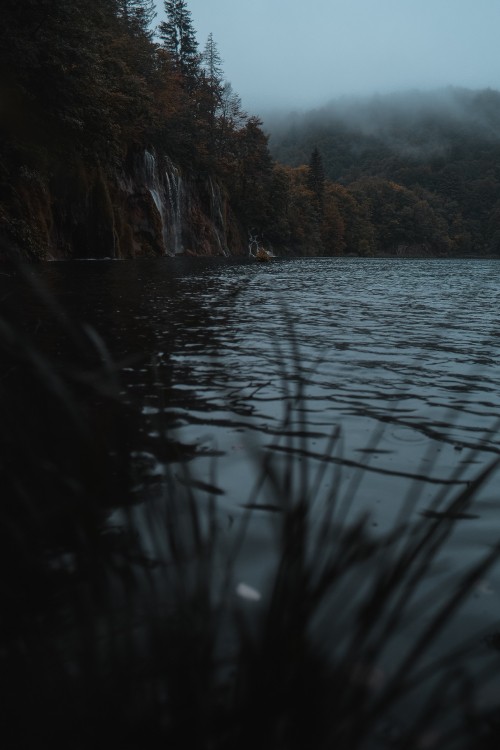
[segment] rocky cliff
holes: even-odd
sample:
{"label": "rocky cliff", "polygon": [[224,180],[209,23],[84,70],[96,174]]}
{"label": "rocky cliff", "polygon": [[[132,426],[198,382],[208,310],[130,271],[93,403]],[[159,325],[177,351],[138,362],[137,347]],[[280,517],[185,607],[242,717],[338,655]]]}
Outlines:
{"label": "rocky cliff", "polygon": [[0,232],[16,245],[25,259],[124,258],[186,255],[239,255],[245,253],[247,242],[243,228],[236,218],[225,189],[213,175],[182,171],[166,154],[156,154],[154,148],[137,147],[130,148],[120,168],[105,169],[97,162],[85,162],[82,158],[45,169],[38,166],[20,166],[16,174],[2,181],[0,200]]}

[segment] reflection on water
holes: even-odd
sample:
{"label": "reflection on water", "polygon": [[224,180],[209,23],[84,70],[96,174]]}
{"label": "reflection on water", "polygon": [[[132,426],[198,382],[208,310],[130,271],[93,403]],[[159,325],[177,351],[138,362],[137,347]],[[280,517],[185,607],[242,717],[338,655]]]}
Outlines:
{"label": "reflection on water", "polygon": [[[357,503],[374,509],[374,499],[385,498],[376,511],[379,522],[397,503],[409,478],[421,478],[423,499],[431,485],[467,481],[488,458],[498,453],[497,422],[500,418],[499,379],[499,265],[494,261],[322,259],[277,260],[269,264],[252,264],[247,261],[162,259],[158,261],[53,263],[37,269],[53,294],[73,313],[97,328],[122,366],[123,389],[127,399],[143,410],[147,448],[155,455],[155,441],[165,422],[157,418],[166,412],[175,437],[187,444],[220,452],[219,481],[229,504],[254,470],[245,466],[248,441],[271,447],[282,429],[285,402],[297,381],[303,382],[306,405],[300,412],[300,424],[290,425],[290,430],[308,433],[307,446],[301,445],[310,459],[323,456],[330,432],[339,426],[342,434],[342,459],[347,471],[363,466],[367,474],[358,491]],[[383,426],[375,446],[368,446],[379,425]],[[39,336],[51,339],[41,320]],[[208,468],[198,463],[202,481]]]}
{"label": "reflection on water", "polygon": [[[143,412],[142,442],[135,454],[148,464],[150,476],[159,475],[160,440],[168,423],[171,438],[188,448],[197,482],[212,485],[212,456],[218,455],[216,480],[222,508],[232,517],[249,504],[256,473],[254,451],[269,451],[284,465],[291,450],[315,469],[325,460],[340,468],[339,493],[348,500],[350,517],[369,509],[374,528],[386,528],[395,518],[412,488],[418,501],[411,508],[416,517],[433,517],[435,495],[465,486],[499,452],[498,427],[500,416],[500,267],[496,261],[438,260],[296,259],[260,264],[237,260],[160,259],[155,261],[54,263],[33,269],[71,313],[97,327],[121,367],[124,398]],[[495,476],[480,492],[473,512],[459,519],[452,554],[459,561],[498,538]],[[249,532],[248,555],[258,590],[266,565],[255,564],[265,539],[258,526]],[[51,331],[33,302],[26,310],[28,325],[37,325],[37,335],[56,350],[65,347],[60,339],[51,340]],[[306,399],[295,406],[293,421],[284,430],[283,417],[299,383]],[[499,585],[494,581],[476,595],[490,602]],[[338,428],[341,434],[332,453],[327,448],[330,436]],[[273,501],[264,494],[258,502],[272,510]],[[12,290],[16,279],[2,279],[2,286]]]}
{"label": "reflection on water", "polygon": [[[302,486],[311,487],[312,522],[306,527],[302,511],[284,516],[290,537],[283,579],[290,578],[293,602],[302,577],[292,575],[301,552],[312,555],[319,571],[325,561],[338,557],[339,570],[353,552],[360,557],[359,564],[349,565],[322,601],[314,632],[327,654],[357,645],[367,623],[370,639],[389,628],[388,645],[372,651],[372,641],[364,643],[365,663],[353,649],[350,683],[360,681],[376,692],[398,670],[438,613],[463,591],[466,599],[431,646],[439,657],[471,634],[473,669],[476,673],[488,649],[498,648],[497,607],[500,579],[497,570],[483,566],[467,588],[460,580],[461,573],[487,554],[499,537],[496,473],[492,473],[470,507],[465,501],[447,509],[443,501],[474,487],[474,480],[498,455],[499,398],[498,393],[498,264],[492,261],[437,261],[333,259],[277,260],[260,266],[246,261],[168,259],[142,262],[54,263],[30,269],[70,314],[99,330],[120,370],[122,397],[138,420],[130,456],[138,481],[134,495],[149,502],[113,511],[112,524],[125,516],[134,520],[146,548],[162,554],[168,537],[182,540],[182,526],[190,522],[189,489],[201,509],[201,526],[215,496],[219,513],[212,518],[225,547],[241,540],[240,555],[233,569],[216,550],[210,564],[257,619],[277,578],[272,574],[277,561],[276,531],[284,510],[269,487],[258,487],[259,462],[270,459],[290,496],[300,494]],[[46,307],[33,299],[20,275],[0,276],[1,299],[14,298],[23,312],[23,324],[45,348],[71,362],[70,341],[48,320]],[[367,526],[356,536],[325,533],[318,519],[335,499],[337,519],[351,520],[368,511]],[[365,529],[376,535],[409,517],[418,523],[424,548],[412,525],[405,539],[395,533],[365,558]],[[185,494],[173,493],[176,512],[171,514],[160,489],[167,485],[166,459]],[[425,557],[401,580],[394,549],[401,546],[402,560],[412,545],[410,560],[417,560],[419,547]],[[452,528],[451,543],[434,555],[430,529],[438,529],[443,539]],[[478,682],[483,705],[497,700],[496,685]],[[384,586],[390,580],[396,595],[384,613]],[[310,532],[302,548],[296,542],[305,528]],[[249,522],[240,539],[238,518]],[[158,604],[170,595],[159,585]],[[477,630],[485,625],[487,638],[477,638]],[[166,508],[164,525],[155,522]]]}

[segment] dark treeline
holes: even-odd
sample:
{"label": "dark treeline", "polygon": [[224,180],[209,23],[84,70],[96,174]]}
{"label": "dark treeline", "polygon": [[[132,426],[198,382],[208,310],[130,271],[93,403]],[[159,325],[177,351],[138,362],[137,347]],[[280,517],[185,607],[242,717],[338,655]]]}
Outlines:
{"label": "dark treeline", "polygon": [[289,166],[286,171],[305,187],[303,168],[315,148],[319,149],[326,178],[323,229],[323,241],[337,252],[457,255],[499,254],[500,248],[500,93],[492,90],[476,91],[451,89],[442,91],[378,97],[368,100],[339,100],[322,109],[300,116],[296,115],[273,125],[272,151],[274,156]]}
{"label": "dark treeline", "polygon": [[[144,149],[169,159],[184,176],[191,222],[202,236],[211,213],[207,196],[216,187],[223,200],[225,230],[237,253],[246,245],[249,228],[261,234],[276,224],[271,196],[274,188],[273,166],[260,121],[244,112],[239,98],[224,77],[216,44],[211,35],[202,51],[197,46],[191,15],[185,0],[166,0],[166,20],[153,32],[154,4],[151,0],[27,0],[21,4],[12,0],[3,3],[0,33],[0,56],[2,113],[0,123],[0,219],[3,233],[20,246],[28,257],[69,257],[99,252],[124,257],[170,250],[151,240],[147,243],[129,217],[140,203],[137,193],[133,208],[124,201],[125,188]],[[153,235],[154,217],[142,207],[141,221]]]}

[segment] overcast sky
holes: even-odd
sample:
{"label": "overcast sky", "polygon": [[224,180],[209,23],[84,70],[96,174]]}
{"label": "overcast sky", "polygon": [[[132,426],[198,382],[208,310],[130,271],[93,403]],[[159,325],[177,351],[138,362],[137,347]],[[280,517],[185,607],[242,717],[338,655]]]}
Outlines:
{"label": "overcast sky", "polygon": [[[417,88],[426,89],[452,85],[474,88],[490,87],[500,89],[500,0],[187,0],[201,49],[211,31],[223,58],[226,77],[240,95],[247,110],[257,114],[276,108],[308,108],[320,105],[336,96],[381,93]],[[159,10],[164,3],[158,0]]]}

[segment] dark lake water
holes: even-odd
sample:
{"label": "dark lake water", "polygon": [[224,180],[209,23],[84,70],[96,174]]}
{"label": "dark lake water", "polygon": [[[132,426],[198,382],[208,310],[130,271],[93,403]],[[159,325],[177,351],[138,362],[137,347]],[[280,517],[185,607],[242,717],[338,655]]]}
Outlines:
{"label": "dark lake water", "polygon": [[245,261],[164,259],[159,261],[51,263],[33,271],[41,275],[52,294],[73,314],[97,328],[117,362],[138,354],[138,360],[121,369],[124,393],[150,421],[152,443],[160,388],[170,382],[167,409],[181,441],[222,451],[220,482],[231,503],[233,474],[238,474],[238,488],[241,492],[242,457],[247,439],[269,447],[280,430],[289,391],[300,378],[305,385],[300,428],[314,434],[307,442],[307,451],[322,456],[327,438],[336,426],[341,429],[345,463],[364,466],[368,486],[359,488],[358,506],[367,503],[382,522],[412,477],[421,481],[423,498],[460,470],[458,481],[468,481],[477,469],[499,452],[496,425],[500,417],[500,265],[495,261],[433,260],[293,259],[255,265]]}
{"label": "dark lake water", "polygon": [[[313,476],[327,462],[330,469],[316,489],[320,498],[336,480],[338,497],[345,502],[349,521],[367,511],[374,534],[390,528],[404,507],[417,520],[431,509],[438,496],[452,497],[500,454],[500,263],[490,260],[347,259],[277,259],[263,265],[245,260],[164,259],[149,261],[50,263],[30,271],[41,277],[52,294],[73,314],[97,328],[121,368],[123,397],[141,413],[142,430],[135,454],[153,476],[163,474],[157,446],[167,424],[171,439],[191,448],[190,473],[199,481],[218,485],[220,517],[227,520],[228,533],[248,502],[270,505],[276,502],[269,487],[252,496],[261,456],[272,455],[279,470],[290,471],[289,456],[294,455],[294,471],[306,465]],[[500,539],[499,479],[497,473],[478,491],[473,508],[457,522],[453,537],[434,574],[433,586],[452,569],[465,567]],[[271,513],[266,509],[253,512],[239,574],[240,580],[257,592],[264,592],[272,545]],[[494,572],[479,583],[461,615],[460,630],[498,623],[500,577]],[[336,429],[339,436],[331,449],[328,440]],[[54,349],[64,345],[55,338],[49,343]],[[2,289],[16,282],[3,278]],[[300,383],[301,400],[293,400]]]}

